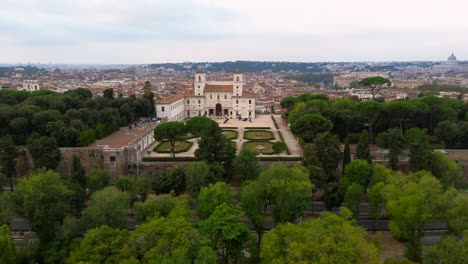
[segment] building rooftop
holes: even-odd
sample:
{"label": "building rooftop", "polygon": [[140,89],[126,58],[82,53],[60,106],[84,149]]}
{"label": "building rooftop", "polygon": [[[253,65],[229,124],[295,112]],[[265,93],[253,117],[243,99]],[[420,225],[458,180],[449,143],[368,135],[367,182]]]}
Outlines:
{"label": "building rooftop", "polygon": [[119,149],[132,144],[146,134],[151,131],[155,128],[157,123],[154,121],[150,121],[146,122],[137,122],[135,127],[135,124],[131,125],[132,128],[130,130],[130,126],[121,128],[117,131],[106,137],[102,139],[98,140],[93,144],[91,146],[103,147],[109,149]]}
{"label": "building rooftop", "polygon": [[232,92],[233,90],[233,85],[211,85],[207,84],[205,87],[204,92]]}

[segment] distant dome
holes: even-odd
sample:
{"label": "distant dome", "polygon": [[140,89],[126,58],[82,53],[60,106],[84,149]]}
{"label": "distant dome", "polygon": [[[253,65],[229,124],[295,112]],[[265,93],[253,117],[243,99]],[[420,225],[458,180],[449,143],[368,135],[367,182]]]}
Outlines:
{"label": "distant dome", "polygon": [[457,61],[457,59],[453,53],[448,57],[448,61]]}

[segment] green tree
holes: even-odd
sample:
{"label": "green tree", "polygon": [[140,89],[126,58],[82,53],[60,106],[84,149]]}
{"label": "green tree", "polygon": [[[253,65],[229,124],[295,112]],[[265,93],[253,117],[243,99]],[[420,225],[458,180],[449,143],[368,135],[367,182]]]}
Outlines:
{"label": "green tree", "polygon": [[11,210],[20,216],[29,221],[32,230],[36,233],[40,240],[41,247],[44,247],[48,242],[52,241],[55,235],[55,230],[54,226],[56,222],[62,221],[70,208],[68,201],[73,192],[69,190],[60,176],[56,172],[39,170],[32,173],[26,177],[21,178],[18,183],[15,190],[7,198]]}
{"label": "green tree", "polygon": [[154,217],[168,217],[173,210],[177,208],[186,208],[188,211],[189,202],[187,196],[174,196],[172,192],[172,194],[165,194],[159,195],[154,198],[151,198],[143,202],[139,202],[135,203],[134,207],[137,223],[143,223],[150,219]]}
{"label": "green tree", "polygon": [[154,116],[155,114],[155,107],[154,109],[155,103],[154,98],[154,94],[152,91],[152,86],[150,82],[148,81],[147,80],[144,84],[143,91],[143,98],[147,100],[150,104],[151,105],[148,112],[147,112],[146,116]]}
{"label": "green tree", "polygon": [[225,178],[229,179],[231,175],[230,174],[233,170],[233,162],[235,157],[236,151],[235,144],[231,141],[226,139],[226,137],[222,134],[222,130],[216,122],[208,122],[206,126],[201,133],[201,138],[199,141],[199,148],[195,151],[195,155],[198,159],[206,161],[210,164],[215,163],[220,163],[224,168],[225,174]]}
{"label": "green tree", "polygon": [[304,148],[304,152],[305,162],[306,166],[310,165],[314,165],[323,168],[329,177],[329,181],[335,177],[336,173],[336,169],[339,163],[341,156],[340,146],[338,138],[334,135],[328,132],[319,134],[311,145],[306,144]]}
{"label": "green tree", "polygon": [[12,136],[2,136],[0,139],[0,173],[9,178],[10,186],[10,191],[13,192],[13,179],[16,175],[16,159],[18,155],[18,149],[13,140]]}
{"label": "green tree", "polygon": [[422,258],[421,238],[423,234],[423,225],[434,216],[433,208],[437,197],[441,194],[442,186],[436,178],[426,171],[422,171],[412,175],[408,175],[396,174],[390,182],[385,188],[384,195],[386,202],[385,210],[391,217],[390,226],[390,230],[396,238],[405,242],[405,255],[409,260],[420,262]]}
{"label": "green tree", "polygon": [[77,247],[73,249],[66,263],[118,263],[118,254],[128,238],[128,231],[116,229],[104,225],[93,229],[88,230]]}
{"label": "green tree", "polygon": [[292,110],[295,104],[296,103],[300,101],[300,98],[295,96],[290,96],[283,98],[283,99],[280,104],[281,107],[285,109],[287,109],[288,112]]}
{"label": "green tree", "polygon": [[87,179],[88,186],[87,186],[89,193],[92,193],[96,191],[100,190],[110,185],[111,178],[108,172],[104,170],[100,169],[93,169],[86,175]]}
{"label": "green tree", "polygon": [[251,180],[255,180],[258,176],[260,172],[260,169],[257,156],[255,151],[249,149],[243,148],[235,159],[234,162],[234,167],[236,171],[239,175],[240,173],[241,179],[242,181]]}
{"label": "green tree", "polygon": [[33,139],[28,141],[27,149],[28,149],[32,157],[34,164],[34,168],[43,168],[52,170],[56,169],[61,159],[61,153],[59,149],[55,139],[50,137],[41,137]]}
{"label": "green tree", "polygon": [[373,100],[368,101],[360,102],[357,106],[357,108],[362,117],[367,120],[367,124],[366,124],[369,128],[369,133],[370,143],[373,144],[374,142],[374,137],[373,132],[374,124],[380,114],[383,110],[383,108],[384,104],[378,102]]}
{"label": "green tree", "polygon": [[306,221],[296,224],[288,223],[280,225],[268,232],[265,236],[261,247],[262,263],[371,263],[379,263],[380,259],[377,248],[366,240],[366,233],[362,228],[356,227],[350,219],[351,213],[349,210],[342,208],[339,214],[322,213],[320,218]]}
{"label": "green tree", "polygon": [[359,215],[359,204],[364,194],[364,190],[362,186],[360,184],[356,183],[352,183],[346,190],[344,197],[344,206],[348,208],[352,212],[355,219],[358,219]]}
{"label": "green tree", "polygon": [[104,225],[114,228],[125,228],[127,223],[127,214],[126,210],[129,208],[130,202],[129,194],[126,192],[121,192],[111,187],[107,187],[94,193],[91,199],[88,203],[88,207],[83,210],[81,221],[84,228],[87,229],[95,228]]}
{"label": "green tree", "polygon": [[223,263],[242,263],[243,255],[243,251],[246,247],[251,235],[248,226],[241,221],[240,218],[243,214],[241,210],[238,206],[230,205],[224,203],[224,204],[218,206],[208,218],[199,223],[199,228],[202,233],[206,234],[212,243],[212,248],[221,251],[221,258]]}
{"label": "green tree", "polygon": [[261,173],[258,179],[254,181],[249,181],[243,185],[240,194],[240,198],[242,207],[252,223],[258,236],[258,241],[257,246],[259,247],[261,242],[267,209],[270,209],[275,223],[293,222],[298,218],[304,215],[306,208],[310,206],[313,187],[309,179],[307,170],[303,167],[295,167],[289,168],[280,165],[272,166]]}
{"label": "green tree", "polygon": [[342,161],[342,170],[344,173],[346,165],[350,162],[351,162],[351,157],[349,141],[349,137],[346,137]]}
{"label": "green tree", "polygon": [[171,121],[173,122],[169,122],[163,123],[157,126],[154,131],[154,135],[155,139],[159,141],[163,140],[167,140],[170,142],[171,146],[171,151],[172,157],[175,157],[175,143],[179,140],[180,140],[182,136],[184,136],[187,132],[186,126],[183,123],[175,121]]}
{"label": "green tree", "polygon": [[405,139],[402,134],[400,130],[396,128],[393,128],[379,134],[377,138],[377,144],[381,147],[388,148],[389,152],[388,156],[390,168],[394,170],[398,169],[398,161],[399,163],[398,157],[401,153],[404,147],[405,143]]}
{"label": "green tree", "polygon": [[433,175],[437,177],[444,186],[446,188],[453,185],[460,180],[463,176],[463,170],[459,164],[458,164],[452,159],[445,154],[438,152],[433,152],[430,161],[429,169],[433,174]]}
{"label": "green tree", "polygon": [[370,190],[369,193],[369,215],[373,220],[372,225],[372,229],[375,234],[375,220],[377,220],[381,218],[383,214],[383,211],[385,206],[385,202],[384,191],[385,185],[383,182],[379,182],[375,184],[374,184]]}
{"label": "green tree", "polygon": [[[178,207],[171,212],[168,217],[156,217],[145,223],[138,225],[135,230],[131,232],[127,241],[120,251],[119,258],[121,260],[114,263],[119,263],[121,261],[134,259],[137,263],[141,262],[146,263],[194,263],[200,254],[200,260],[207,255],[212,255],[213,253],[209,254],[206,250],[207,241],[203,239],[199,232],[193,225],[189,218],[190,212],[188,209]],[[202,249],[204,254],[200,253]]]}
{"label": "green tree", "polygon": [[335,207],[339,207],[341,204],[342,198],[341,200],[338,184],[335,182],[330,182],[325,186],[324,201],[325,205],[328,211],[330,211]]}
{"label": "green tree", "polygon": [[73,216],[67,216],[62,223],[59,228],[55,238],[48,246],[46,250],[42,252],[43,262],[46,263],[65,263],[70,254],[72,247],[75,243],[79,243],[83,235],[77,222],[77,219]]}
{"label": "green tree", "polygon": [[431,246],[423,263],[428,264],[451,263],[466,263],[468,255],[468,231],[465,231],[461,239],[457,239],[457,237],[451,236],[446,237],[442,241],[435,245]]}
{"label": "green tree", "polygon": [[80,159],[77,155],[73,155],[72,161],[69,172],[69,179],[68,177],[67,182],[69,189],[74,190],[74,194],[72,195],[70,200],[72,208],[75,214],[79,216],[81,212],[85,206],[86,200],[86,189],[87,185],[85,171],[80,161]]}
{"label": "green tree", "polygon": [[309,177],[312,184],[318,189],[323,189],[326,185],[328,181],[328,176],[322,168],[317,166],[311,165],[306,167],[309,173]]}
{"label": "green tree", "polygon": [[186,173],[184,168],[178,165],[168,168],[162,173],[154,176],[152,184],[152,188],[156,194],[171,193],[169,192],[174,191],[178,195],[185,192],[186,186]]}
{"label": "green tree", "polygon": [[215,126],[216,122],[207,117],[201,116],[196,116],[187,120],[186,125],[188,132],[189,132],[193,135],[197,136],[201,136],[201,135],[205,129],[209,128],[209,126]]}
{"label": "green tree", "polygon": [[375,95],[379,94],[382,89],[385,85],[390,87],[391,83],[389,79],[378,76],[372,76],[374,77],[369,77],[361,80],[359,83],[360,85],[364,86],[369,89],[372,95],[372,100],[376,99],[375,98]]}
{"label": "green tree", "polygon": [[369,162],[369,164],[372,164],[372,159],[369,144],[369,139],[367,131],[363,131],[359,139],[358,143],[356,147],[356,158],[358,159],[365,160]]}
{"label": "green tree", "polygon": [[370,180],[371,172],[371,167],[367,161],[358,159],[352,161],[347,165],[345,169],[344,176],[340,180],[340,191],[343,196],[347,192],[348,187],[354,183],[356,183],[363,187],[363,189],[366,189]]}
{"label": "green tree", "polygon": [[217,182],[215,185],[211,184],[207,187],[202,188],[198,197],[198,202],[197,213],[200,219],[207,219],[216,208],[218,206],[224,203],[227,204],[231,204],[234,197],[234,192],[231,186],[223,182]]}
{"label": "green tree", "polygon": [[432,153],[433,149],[429,142],[429,139],[427,135],[425,130],[422,130],[417,128],[413,128],[405,131],[405,137],[406,141],[410,146],[410,161],[411,168],[414,172],[421,170],[429,170],[432,159]]}
{"label": "green tree", "polygon": [[282,141],[276,141],[278,142],[274,142],[272,147],[274,152],[274,153],[278,155],[278,163],[280,159],[279,156],[282,152],[286,151],[287,149],[286,143]]}
{"label": "green tree", "polygon": [[199,193],[201,188],[217,181],[214,176],[212,171],[209,165],[204,161],[197,161],[199,162],[194,162],[189,165],[186,170],[186,187],[187,191],[191,196],[195,198]]}
{"label": "green tree", "polygon": [[461,235],[464,230],[468,230],[468,197],[452,187],[447,190],[441,195],[436,200],[434,209],[435,217],[445,223],[451,233],[457,235]]}
{"label": "green tree", "polygon": [[319,133],[327,132],[331,130],[334,124],[328,119],[318,114],[306,114],[301,116],[291,124],[291,131],[293,132],[307,142],[312,142],[316,137]]}
{"label": "green tree", "polygon": [[0,263],[16,263],[16,256],[15,247],[12,239],[11,236],[9,227],[5,224],[3,224],[0,228]]}
{"label": "green tree", "polygon": [[108,99],[112,99],[110,100],[114,99],[114,90],[111,88],[109,88],[103,91],[103,97]]}

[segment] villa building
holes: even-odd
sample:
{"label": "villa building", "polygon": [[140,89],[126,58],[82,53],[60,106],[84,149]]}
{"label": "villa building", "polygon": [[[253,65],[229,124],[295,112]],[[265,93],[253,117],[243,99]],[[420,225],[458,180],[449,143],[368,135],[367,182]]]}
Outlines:
{"label": "villa building", "polygon": [[158,118],[166,118],[170,121],[177,121],[196,116],[203,116],[223,118],[255,118],[255,113],[256,95],[243,90],[243,76],[240,72],[233,75],[233,81],[207,81],[205,72],[200,71],[196,72],[193,88],[188,90],[183,94],[173,95],[156,102],[156,113]]}

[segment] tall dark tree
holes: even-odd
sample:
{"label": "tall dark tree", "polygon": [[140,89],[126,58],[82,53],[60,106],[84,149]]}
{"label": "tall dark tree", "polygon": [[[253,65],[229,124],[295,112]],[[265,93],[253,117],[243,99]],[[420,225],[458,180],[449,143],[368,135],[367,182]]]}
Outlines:
{"label": "tall dark tree", "polygon": [[16,174],[16,159],[18,155],[18,149],[16,145],[15,145],[11,136],[4,136],[0,138],[0,173],[9,178],[11,192],[13,192],[13,179]]}
{"label": "tall dark tree", "polygon": [[70,174],[68,180],[69,189],[74,190],[74,194],[71,197],[71,204],[76,215],[80,215],[84,207],[85,207],[86,197],[87,180],[86,178],[85,171],[80,161],[80,159],[77,155],[73,155],[72,162],[70,169]]}
{"label": "tall dark tree", "polygon": [[103,97],[108,99],[112,99],[110,100],[114,99],[114,90],[111,88],[109,88],[103,91]]}
{"label": "tall dark tree", "polygon": [[146,81],[143,88],[143,98],[149,101],[151,105],[150,111],[149,111],[148,115],[153,116],[154,116],[155,112],[155,108],[154,94],[152,91],[152,86],[150,82],[148,81]]}
{"label": "tall dark tree", "polygon": [[175,121],[171,121],[173,122],[169,122],[163,123],[157,126],[154,131],[154,135],[155,139],[159,141],[163,140],[167,140],[170,142],[171,146],[171,153],[172,157],[175,157],[175,145],[178,140],[187,133],[186,127],[183,123]]}
{"label": "tall dark tree", "polygon": [[357,106],[357,108],[362,117],[366,120],[367,120],[367,124],[364,124],[368,126],[369,130],[370,143],[373,144],[374,142],[374,136],[373,134],[374,124],[379,116],[383,109],[384,104],[373,100],[369,101],[360,102]]}
{"label": "tall dark tree", "polygon": [[27,147],[32,157],[35,168],[42,168],[54,170],[56,169],[61,159],[61,153],[58,147],[57,143],[55,139],[51,137],[40,137],[38,138],[30,139],[28,142]]}
{"label": "tall dark tree", "polygon": [[342,165],[342,171],[344,172],[346,165],[351,161],[351,157],[349,141],[349,137],[346,137],[345,142],[344,150],[343,154]]}
{"label": "tall dark tree", "polygon": [[398,164],[399,162],[398,157],[401,153],[405,145],[405,139],[401,133],[400,129],[396,128],[393,128],[379,134],[377,140],[378,145],[381,147],[388,148],[389,152],[388,156],[389,160],[389,166],[394,170],[398,169]]}
{"label": "tall dark tree", "polygon": [[363,79],[359,82],[359,84],[364,86],[369,89],[372,95],[372,99],[374,100],[376,95],[386,86],[390,86],[391,84],[390,80],[389,79],[378,76],[373,76],[375,77],[370,77]]}
{"label": "tall dark tree", "polygon": [[363,131],[356,147],[356,158],[368,161],[370,165],[372,163],[372,159],[370,151],[369,143],[369,139],[367,131]]}
{"label": "tall dark tree", "polygon": [[304,154],[306,166],[312,165],[321,167],[327,174],[329,178],[329,181],[332,181],[336,175],[336,169],[341,158],[341,152],[339,146],[339,142],[338,138],[334,135],[328,132],[322,133],[317,136],[313,144],[307,144],[304,148]]}

